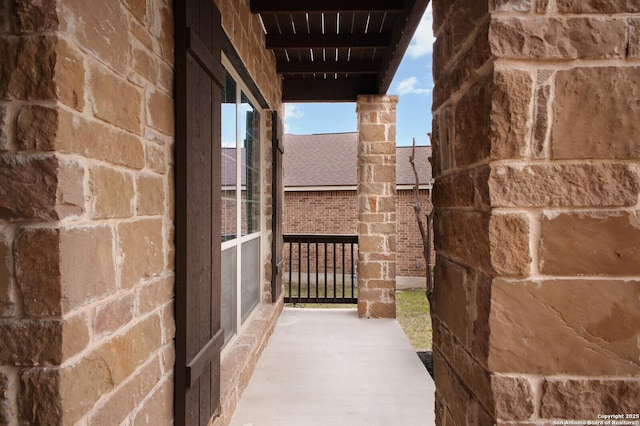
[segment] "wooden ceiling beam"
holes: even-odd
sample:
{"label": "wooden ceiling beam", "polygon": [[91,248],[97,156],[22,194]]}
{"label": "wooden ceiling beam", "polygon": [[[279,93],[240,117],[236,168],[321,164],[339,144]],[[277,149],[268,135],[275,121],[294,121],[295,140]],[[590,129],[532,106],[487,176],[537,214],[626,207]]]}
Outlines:
{"label": "wooden ceiling beam", "polygon": [[356,12],[375,12],[398,13],[403,11],[403,0],[308,0],[304,1],[296,0],[250,0],[251,13],[311,13]]}
{"label": "wooden ceiling beam", "polygon": [[286,35],[266,34],[266,49],[296,49],[319,48],[374,48],[385,49],[390,47],[391,41],[391,33],[372,33],[368,34],[340,34],[306,35],[301,34],[291,35]]}
{"label": "wooden ceiling beam", "polygon": [[377,79],[374,77],[365,76],[360,78],[324,79],[283,79],[283,87],[282,102],[355,102],[358,95],[378,93]]}
{"label": "wooden ceiling beam", "polygon": [[307,62],[282,62],[277,64],[277,73],[282,74],[320,74],[324,73],[353,74],[376,74],[381,72],[382,63],[378,61],[351,61],[347,62],[325,61],[309,61]]}

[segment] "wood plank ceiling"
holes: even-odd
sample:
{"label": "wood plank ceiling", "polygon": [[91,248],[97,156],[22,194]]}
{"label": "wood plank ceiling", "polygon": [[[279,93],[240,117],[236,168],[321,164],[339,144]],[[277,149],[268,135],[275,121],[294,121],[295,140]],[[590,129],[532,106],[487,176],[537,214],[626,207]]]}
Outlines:
{"label": "wood plank ceiling", "polygon": [[426,8],[430,0],[250,0],[251,11],[260,15],[266,36],[266,47],[274,52],[277,62],[277,71],[283,78],[283,102],[354,102],[358,94],[385,94]]}

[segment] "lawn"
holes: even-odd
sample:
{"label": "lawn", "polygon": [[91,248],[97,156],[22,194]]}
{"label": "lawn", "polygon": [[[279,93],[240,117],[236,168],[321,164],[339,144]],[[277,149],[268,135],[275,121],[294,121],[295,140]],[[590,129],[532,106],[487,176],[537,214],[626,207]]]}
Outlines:
{"label": "lawn", "polygon": [[432,346],[432,328],[428,301],[425,294],[424,290],[406,290],[402,291],[398,290],[396,293],[396,308],[397,320],[405,332],[413,347],[418,351],[431,350]]}

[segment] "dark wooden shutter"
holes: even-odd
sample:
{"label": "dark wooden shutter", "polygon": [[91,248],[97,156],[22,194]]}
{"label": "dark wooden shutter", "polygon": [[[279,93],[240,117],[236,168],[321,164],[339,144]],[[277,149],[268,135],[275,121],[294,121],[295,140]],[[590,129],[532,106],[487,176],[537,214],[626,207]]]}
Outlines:
{"label": "dark wooden shutter", "polygon": [[220,349],[223,342],[223,332],[220,325],[220,293],[221,243],[220,239],[221,185],[220,125],[221,115],[221,88],[225,82],[221,59],[222,32],[219,12],[212,0],[186,0],[174,2],[175,22],[175,102],[176,124],[175,160],[176,270],[176,335],[175,394],[174,413],[176,425],[206,425],[219,407],[220,393]]}
{"label": "dark wooden shutter", "polygon": [[272,232],[272,301],[275,302],[281,294],[282,288],[282,279],[284,262],[283,255],[283,160],[284,148],[282,139],[283,133],[283,128],[281,120],[276,111],[272,111],[272,150],[273,156],[272,201],[273,205]]}

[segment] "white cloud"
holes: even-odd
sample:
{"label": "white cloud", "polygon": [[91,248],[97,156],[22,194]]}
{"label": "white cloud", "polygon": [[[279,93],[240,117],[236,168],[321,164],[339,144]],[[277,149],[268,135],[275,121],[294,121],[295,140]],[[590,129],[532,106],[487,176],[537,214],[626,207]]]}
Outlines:
{"label": "white cloud", "polygon": [[285,119],[298,119],[303,117],[304,115],[299,106],[295,105],[297,104],[286,103],[285,106]]}
{"label": "white cloud", "polygon": [[407,54],[410,58],[415,59],[431,54],[433,51],[433,43],[436,41],[432,31],[433,19],[431,3],[430,2],[418,26],[411,42],[407,50]]}
{"label": "white cloud", "polygon": [[395,92],[399,95],[413,94],[422,95],[427,95],[431,93],[430,89],[415,87],[419,84],[417,77],[411,76],[399,82],[395,88]]}
{"label": "white cloud", "polygon": [[304,117],[304,114],[302,110],[298,105],[290,103],[285,103],[284,122],[284,133],[290,133],[294,132],[295,126],[291,122],[291,120],[300,119]]}

